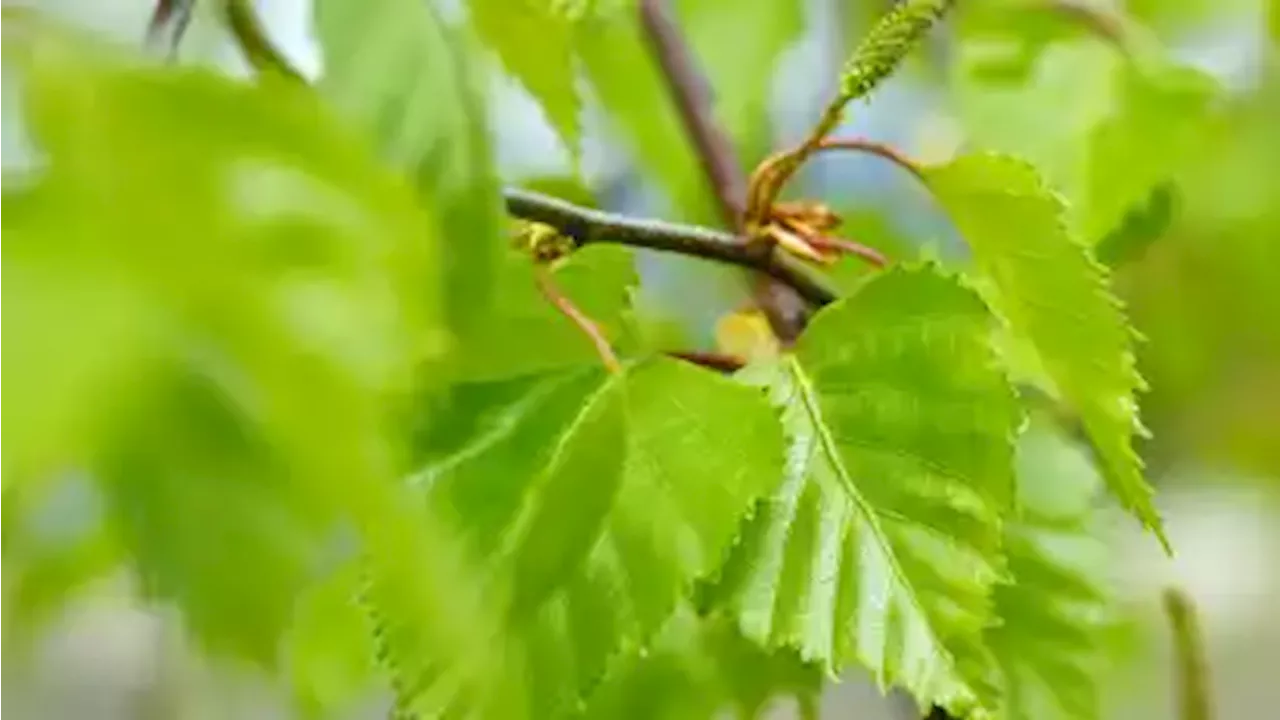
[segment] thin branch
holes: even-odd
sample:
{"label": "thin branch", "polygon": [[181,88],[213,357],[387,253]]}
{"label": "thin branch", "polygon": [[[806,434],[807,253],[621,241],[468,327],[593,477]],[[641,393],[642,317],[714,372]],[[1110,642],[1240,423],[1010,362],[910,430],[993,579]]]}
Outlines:
{"label": "thin branch", "polygon": [[668,351],[666,355],[723,373],[733,373],[745,367],[747,363],[745,359],[734,355],[715,352],[690,350],[692,351]]}
{"label": "thin branch", "polygon": [[158,0],[153,9],[146,33],[146,44],[150,47],[159,49],[163,43],[168,62],[176,62],[180,45],[192,19],[195,0]]}
{"label": "thin branch", "polygon": [[1212,713],[1210,704],[1209,675],[1202,635],[1193,601],[1180,590],[1170,588],[1165,591],[1163,599],[1166,613],[1170,622],[1178,664],[1177,681],[1180,691],[1179,720],[1210,720]]}
{"label": "thin branch", "polygon": [[521,189],[509,188],[503,191],[507,212],[514,216],[552,226],[579,246],[601,243],[611,243],[676,253],[739,266],[765,273],[790,287],[806,300],[816,305],[826,305],[838,297],[821,277],[798,260],[769,248],[747,243],[738,235],[706,228],[631,217],[581,207],[553,197]]}
{"label": "thin branch", "polygon": [[223,0],[224,10],[229,28],[234,36],[251,67],[259,73],[273,71],[291,80],[305,82],[304,78],[272,43],[252,6],[251,0]]}
{"label": "thin branch", "polygon": [[597,324],[577,307],[554,283],[546,267],[540,265],[534,268],[535,282],[539,290],[552,305],[582,330],[591,341],[605,366],[611,372],[616,373],[621,371],[621,364],[612,346]]}
{"label": "thin branch", "polygon": [[1093,3],[1083,3],[1076,0],[1048,0],[1042,5],[1031,5],[1024,9],[1030,11],[1045,11],[1057,14],[1067,21],[1077,24],[1091,34],[1110,45],[1125,57],[1131,57],[1130,39],[1125,17],[1114,11],[1098,7]]}
{"label": "thin branch", "polygon": [[639,4],[640,18],[654,56],[660,67],[685,129],[696,149],[704,172],[717,200],[725,227],[739,229],[745,208],[746,182],[733,145],[721,126],[713,117],[704,78],[699,77],[687,43],[669,14],[665,3],[661,0],[642,0]]}
{"label": "thin branch", "polygon": [[[639,4],[640,21],[678,112],[686,133],[695,147],[705,176],[716,198],[722,219],[726,226],[742,234],[746,212],[747,182],[735,150],[723,127],[715,119],[704,80],[697,71],[688,44],[668,12],[668,5],[662,0],[641,0]],[[786,286],[767,276],[758,276],[752,284],[756,304],[765,314],[775,335],[785,340],[794,339],[802,329],[804,314],[803,304]],[[751,238],[743,233],[743,243]]]}
{"label": "thin branch", "polygon": [[[762,161],[752,173],[750,184],[752,194],[749,200],[749,206],[767,208],[771,200],[768,195],[775,197],[792,175],[786,172],[786,168],[795,160],[799,149],[777,151]],[[920,165],[896,149],[886,144],[863,138],[819,138],[811,151],[814,154],[833,151],[852,151],[878,156],[909,172],[922,183],[927,183]]]}

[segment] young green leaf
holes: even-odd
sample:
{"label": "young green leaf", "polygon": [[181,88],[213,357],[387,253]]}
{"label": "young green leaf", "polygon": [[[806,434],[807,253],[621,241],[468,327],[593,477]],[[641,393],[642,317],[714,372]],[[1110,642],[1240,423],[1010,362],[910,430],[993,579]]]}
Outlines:
{"label": "young green leaf", "polygon": [[996,707],[999,692],[992,684],[993,663],[981,636],[993,619],[989,593],[1002,572],[999,516],[1010,504],[1013,482],[1013,438],[1020,416],[1011,388],[996,366],[990,344],[992,317],[977,296],[954,279],[927,268],[892,270],[868,282],[858,293],[820,312],[795,349],[767,379],[791,444],[783,484],[749,524],[714,593],[736,615],[745,635],[770,647],[790,647],[833,672],[854,658],[871,671],[882,686],[902,686],[923,705],[938,704],[960,717],[979,717]]}
{"label": "young green leaf", "polygon": [[[316,29],[324,54],[324,71],[318,87],[323,96],[366,132],[387,163],[413,178],[435,225],[432,235],[439,239],[446,315],[454,331],[466,332],[482,321],[494,290],[504,239],[505,223],[480,85],[482,79],[471,39],[459,29],[445,25],[431,3],[414,0],[316,0]],[[419,289],[424,296],[437,292],[435,286]]]}
{"label": "young green leaf", "polygon": [[507,631],[519,648],[510,659],[510,673],[526,678],[530,709],[536,717],[569,709],[601,679],[614,657],[646,647],[696,579],[718,568],[743,516],[780,475],[782,448],[775,417],[759,394],[699,368],[666,360],[640,365],[618,378],[593,369],[459,390],[455,403],[461,421],[476,431],[433,442],[435,460],[418,476],[438,517],[461,532],[472,555],[489,567],[490,595],[506,604]]}
{"label": "young green leaf", "polygon": [[1167,547],[1167,540],[1152,500],[1152,491],[1142,474],[1142,462],[1131,446],[1133,435],[1144,432],[1139,419],[1135,394],[1146,386],[1136,370],[1132,347],[1136,336],[1108,285],[1108,272],[1066,228],[1063,203],[1027,164],[1004,155],[982,154],[962,157],[948,164],[925,169],[927,181],[973,252],[977,264],[997,289],[996,305],[1007,318],[1013,331],[1030,340],[1061,395],[1078,413],[1097,450],[1109,485],[1117,496]]}
{"label": "young green leaf", "polygon": [[1002,623],[988,632],[988,641],[1001,666],[1006,703],[1005,718],[1090,720],[1101,717],[1100,685],[1107,667],[1105,646],[1109,627],[1114,620],[1104,577],[1106,546],[1095,532],[1093,501],[1102,482],[1085,454],[1045,427],[1034,425],[1020,440],[1018,451],[1019,510],[1016,519],[1005,526],[1005,544],[1011,579],[996,589],[995,606]]}
{"label": "young green leaf", "polygon": [[582,102],[576,88],[573,47],[574,19],[556,10],[551,0],[512,2],[505,0],[469,0],[470,16],[480,39],[498,54],[508,72],[516,77],[541,105],[544,113],[573,158],[580,156]]}

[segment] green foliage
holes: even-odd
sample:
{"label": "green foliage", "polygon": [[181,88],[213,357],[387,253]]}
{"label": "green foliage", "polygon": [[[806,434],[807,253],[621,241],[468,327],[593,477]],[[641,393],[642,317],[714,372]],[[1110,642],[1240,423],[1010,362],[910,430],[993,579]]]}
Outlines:
{"label": "green foliage", "polygon": [[1108,627],[1114,620],[1106,588],[1100,582],[1107,547],[1096,535],[1093,501],[1101,483],[1085,454],[1049,429],[1045,423],[1036,423],[1022,436],[1018,450],[1018,512],[1005,528],[1005,543],[1011,581],[996,588],[994,609],[1003,622],[988,631],[988,640],[1001,666],[1009,718],[1101,718],[1100,686],[1107,668],[1105,646]]}
{"label": "green foliage", "polygon": [[[1009,139],[1036,163],[978,153],[920,172],[973,254],[972,268],[910,263],[867,272],[813,318],[795,345],[732,376],[667,357],[637,325],[635,252],[594,242],[544,266],[517,248],[502,206],[483,97],[487,49],[534,95],[571,151],[581,138],[575,62],[642,169],[666,190],[679,216],[712,221],[708,192],[631,4],[471,1],[468,22],[452,22],[419,0],[317,0],[315,18],[325,69],[313,86],[271,72],[244,83],[197,70],[155,66],[24,14],[4,58],[21,70],[23,108],[43,164],[5,183],[5,301],[11,392],[4,400],[5,620],[33,629],[93,581],[125,568],[141,601],[174,606],[202,651],[243,660],[289,681],[298,708],[316,718],[347,712],[371,694],[391,692],[397,718],[706,718],[728,709],[750,717],[787,695],[811,718],[823,683],[854,668],[958,717],[1097,718],[1112,600],[1102,584],[1093,503],[1100,481],[1164,540],[1133,440],[1140,432],[1132,330],[1101,266],[1131,257],[1169,226],[1183,173],[1215,115],[1216,90],[1197,74],[1154,61],[1099,61],[1114,97],[1098,100],[1045,62],[1045,47],[1073,37],[1053,21],[996,23],[1023,41],[1009,66],[972,75],[973,84],[1032,80],[1032,94],[1002,97],[991,108],[1046,101],[1045,115],[1011,114]],[[799,4],[689,0],[675,8],[715,88],[715,112],[739,146],[764,152],[770,70],[801,29]],[[842,102],[884,80],[951,2],[899,3],[855,54],[842,78]],[[1048,420],[1023,421],[1033,407],[1060,402],[1080,417],[1094,457],[1068,443]],[[622,358],[611,372],[584,330],[539,291],[540,275],[589,319]],[[1027,129],[1061,111],[1047,87],[1078,90],[1088,106],[1037,141]],[[664,307],[697,312],[681,295]],[[1069,206],[1041,179],[1065,186]]]}
{"label": "green foliage", "polygon": [[[500,379],[560,368],[598,364],[599,358],[589,339],[571,321],[549,304],[536,288],[533,267],[527,255],[513,251],[504,253],[496,276],[497,285],[490,315],[460,349],[459,375],[466,380]],[[556,287],[599,325],[610,340],[617,341],[625,337],[631,293],[637,282],[632,251],[613,247],[589,247],[557,263],[552,276]]]}
{"label": "green foliage", "polygon": [[524,3],[512,3],[505,0],[471,0],[468,4],[472,21],[480,38],[497,52],[504,65],[540,103],[547,118],[572,156],[576,159],[580,155],[582,101],[575,86],[574,59],[574,29],[571,19],[556,12],[550,0]]}
{"label": "green foliage", "polygon": [[468,428],[463,434],[447,429],[425,441],[433,461],[412,481],[423,488],[436,515],[458,531],[480,564],[489,569],[492,595],[501,606],[508,634],[518,646],[509,659],[511,675],[526,678],[531,712],[539,717],[572,708],[599,681],[616,656],[648,646],[694,581],[716,569],[736,532],[738,520],[759,497],[768,492],[780,474],[782,451],[776,421],[763,398],[707,371],[669,360],[642,364],[615,378],[592,368],[458,390],[453,412]]}
{"label": "green foliage", "polygon": [[1088,20],[1086,16],[1020,0],[975,3],[963,13],[955,81],[959,106],[976,140],[985,148],[1018,154],[1034,163],[1068,199],[1068,220],[1076,233],[1090,244],[1099,242],[1120,224],[1132,207],[1144,205],[1152,192],[1183,174],[1201,152],[1212,128],[1216,101],[1221,92],[1214,81],[1198,70],[1173,63],[1132,24],[1109,19]]}
{"label": "green foliage", "polygon": [[435,236],[443,239],[439,245],[442,285],[418,288],[423,295],[443,292],[447,318],[455,331],[465,335],[478,325],[491,299],[504,241],[499,190],[479,93],[484,76],[477,70],[474,44],[462,30],[444,25],[431,3],[409,0],[316,0],[316,29],[325,59],[325,70],[318,89],[324,98],[368,134],[384,161],[414,180],[431,212]]}
{"label": "green foliage", "polygon": [[990,593],[1002,570],[999,519],[1012,497],[1012,439],[1020,418],[1010,387],[992,362],[989,314],[975,294],[929,267],[893,271],[872,280],[854,296],[819,313],[791,357],[765,379],[781,411],[791,449],[783,484],[750,524],[716,591],[736,615],[745,635],[763,644],[787,647],[833,671],[854,657],[873,673],[882,687],[901,684],[923,703],[938,703],[960,716],[994,708],[998,696],[988,679],[993,663],[980,638],[991,620]]}
{"label": "green foliage", "polygon": [[1047,188],[1031,166],[1010,157],[988,154],[964,157],[926,171],[927,182],[971,248],[977,265],[995,286],[997,297],[993,300],[1014,331],[1031,343],[1058,392],[1077,411],[1099,454],[1107,481],[1121,502],[1168,546],[1138,455],[1132,450],[1132,437],[1144,431],[1139,421],[1135,393],[1145,388],[1133,359],[1134,335],[1117,300],[1107,287],[1108,274],[1087,249],[1066,227],[1062,200]]}

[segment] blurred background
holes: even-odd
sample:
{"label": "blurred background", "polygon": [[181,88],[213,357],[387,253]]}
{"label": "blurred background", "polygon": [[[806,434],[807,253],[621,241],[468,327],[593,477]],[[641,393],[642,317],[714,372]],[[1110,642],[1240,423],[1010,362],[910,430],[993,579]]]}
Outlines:
{"label": "blurred background", "polygon": [[[1099,129],[1125,113],[1124,58],[1094,31],[1066,21],[1047,24],[1040,41],[1012,47],[980,12],[954,19],[868,102],[854,106],[841,133],[886,142],[921,160],[943,159],[967,145],[1016,151],[1037,161],[1069,199],[1100,191],[1117,192],[1119,230],[1095,239],[1142,334],[1139,367],[1152,386],[1141,402],[1152,437],[1141,448],[1178,556],[1170,559],[1123,517],[1108,527],[1111,571],[1124,599],[1125,621],[1115,640],[1122,663],[1107,689],[1111,717],[1174,718],[1174,679],[1159,593],[1170,583],[1183,587],[1202,609],[1217,716],[1242,720],[1275,716],[1280,704],[1280,399],[1280,21],[1280,7],[1265,0],[1132,0],[1093,4],[1128,15],[1144,42],[1163,44],[1171,62],[1203,73],[1216,87],[1208,117],[1190,137],[1173,129],[1156,140],[1116,132],[1120,151],[1141,146],[1153,171],[1140,185],[1118,189],[1084,175]],[[172,616],[131,603],[126,572],[117,572],[84,587],[72,607],[48,608],[32,651],[4,662],[3,691],[16,718],[289,718],[288,693],[246,670],[211,661],[188,648]],[[890,3],[886,0],[672,0],[746,166],[803,135],[833,90],[842,58]],[[536,105],[514,81],[494,72],[490,96],[490,123],[505,181],[590,196],[602,206],[634,214],[712,222],[715,216],[665,96],[644,68],[637,70],[633,103],[650,103],[652,132],[636,134],[609,125],[590,96],[579,173]],[[846,216],[846,235],[905,258],[920,252],[963,253],[963,247],[909,175],[873,157],[823,157],[804,173],[796,192],[823,198]],[[740,275],[669,258],[644,256],[640,307],[656,328],[694,344],[710,344],[716,318],[745,300]],[[35,4],[126,42],[140,42],[151,7],[145,0],[51,0]],[[269,31],[298,67],[314,75],[323,65],[310,34],[310,0],[258,0]],[[53,569],[5,565],[5,601],[36,606],[100,558],[77,558]],[[94,501],[71,479],[29,519],[31,537],[55,538],[93,520]],[[903,717],[903,710],[856,676],[824,694],[822,717]],[[244,74],[247,66],[208,13],[196,16],[181,58]],[[3,160],[6,172],[30,162],[15,85],[4,71]],[[13,626],[7,606],[5,636],[32,629]],[[835,271],[850,282],[859,272],[852,265]],[[1180,109],[1171,105],[1168,126],[1177,126]]]}

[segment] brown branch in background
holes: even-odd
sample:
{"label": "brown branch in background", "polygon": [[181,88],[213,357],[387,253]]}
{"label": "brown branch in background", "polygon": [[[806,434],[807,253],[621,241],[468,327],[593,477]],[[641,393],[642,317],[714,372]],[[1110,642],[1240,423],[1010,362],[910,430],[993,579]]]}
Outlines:
{"label": "brown branch in background", "polygon": [[291,80],[305,82],[303,77],[271,42],[255,11],[250,0],[222,0],[228,26],[251,67],[259,73],[273,71]]}
{"label": "brown branch in background", "polygon": [[[663,0],[639,0],[640,20],[686,131],[694,145],[726,226],[741,233],[746,209],[747,183],[731,141],[715,118],[703,82],[697,73],[689,46],[671,18]],[[784,340],[793,340],[799,333],[805,319],[803,302],[785,287],[767,277],[758,277],[753,284],[756,305],[766,316],[775,335]]]}
{"label": "brown branch in background", "polygon": [[1096,3],[1083,3],[1076,0],[1047,0],[1044,4],[1027,6],[1024,10],[1033,12],[1039,10],[1053,13],[1080,26],[1095,36],[1114,47],[1117,51],[1126,56],[1131,55],[1129,34],[1124,16],[1114,11],[1097,6]]}
{"label": "brown branch in background", "polygon": [[724,373],[733,373],[745,367],[747,363],[745,359],[734,355],[714,352],[696,351],[668,351],[666,355],[679,359],[713,370]]}
{"label": "brown branch in background", "polygon": [[1172,633],[1177,665],[1177,681],[1180,696],[1178,717],[1182,720],[1210,720],[1212,713],[1210,701],[1209,675],[1202,633],[1193,601],[1183,592],[1173,587],[1165,591],[1163,598],[1165,610],[1169,620]]}
{"label": "brown branch in background", "polygon": [[539,265],[534,268],[535,282],[539,290],[552,305],[582,330],[591,341],[605,366],[611,372],[616,373],[621,371],[621,364],[611,344],[595,322],[573,304],[571,300],[555,285],[547,268],[543,265]]}
{"label": "brown branch in background", "polygon": [[739,229],[744,209],[746,190],[745,178],[732,143],[713,115],[704,80],[696,70],[690,48],[661,0],[641,0],[639,7],[641,23],[685,129],[695,147],[704,172],[713,190],[726,228]]}
{"label": "brown branch in background", "polygon": [[163,45],[167,60],[172,63],[177,60],[179,47],[192,18],[195,0],[158,0],[155,4],[148,25],[145,41],[148,47],[158,49]]}

